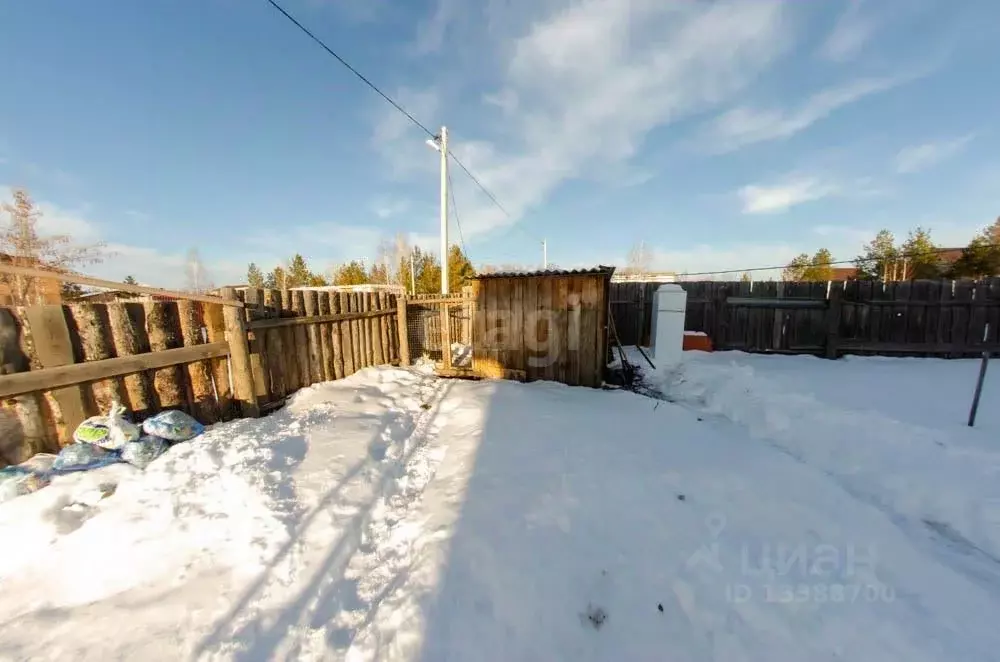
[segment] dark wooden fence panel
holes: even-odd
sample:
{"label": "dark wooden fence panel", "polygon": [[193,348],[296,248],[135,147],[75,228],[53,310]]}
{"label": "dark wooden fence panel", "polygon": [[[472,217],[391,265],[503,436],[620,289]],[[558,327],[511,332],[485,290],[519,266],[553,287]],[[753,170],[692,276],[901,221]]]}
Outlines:
{"label": "dark wooden fence panel", "polygon": [[[827,354],[854,353],[895,355],[976,356],[984,349],[1000,350],[1000,277],[979,281],[926,280],[882,283],[875,281],[789,282],[680,282],[688,295],[685,329],[708,333],[717,349],[737,349],[752,352]],[[649,343],[653,296],[659,283],[611,283],[611,310],[622,344]]]}

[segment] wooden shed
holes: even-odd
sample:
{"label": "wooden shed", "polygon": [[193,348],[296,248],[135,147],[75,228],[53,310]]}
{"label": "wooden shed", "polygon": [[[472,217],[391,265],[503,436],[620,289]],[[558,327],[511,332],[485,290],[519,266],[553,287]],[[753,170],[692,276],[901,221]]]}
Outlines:
{"label": "wooden shed", "polygon": [[479,275],[472,283],[475,306],[473,342],[473,371],[480,376],[556,381],[570,385],[601,387],[606,361],[608,337],[609,283],[615,268],[602,266],[588,270],[550,270],[524,273],[506,272]]}

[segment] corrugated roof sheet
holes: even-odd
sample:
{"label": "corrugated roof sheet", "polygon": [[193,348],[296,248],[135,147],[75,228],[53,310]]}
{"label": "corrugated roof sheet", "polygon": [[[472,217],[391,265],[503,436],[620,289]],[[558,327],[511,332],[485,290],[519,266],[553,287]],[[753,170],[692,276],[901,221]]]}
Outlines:
{"label": "corrugated roof sheet", "polygon": [[516,272],[511,271],[482,274],[477,275],[472,279],[511,278],[544,277],[549,276],[601,275],[610,276],[615,270],[614,266],[601,266],[590,269],[560,270],[556,269]]}

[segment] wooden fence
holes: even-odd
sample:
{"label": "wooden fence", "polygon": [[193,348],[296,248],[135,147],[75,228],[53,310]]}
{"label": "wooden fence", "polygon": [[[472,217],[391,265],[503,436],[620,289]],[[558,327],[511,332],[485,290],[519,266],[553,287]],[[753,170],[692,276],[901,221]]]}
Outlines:
{"label": "wooden fence", "polygon": [[249,332],[249,358],[255,398],[264,410],[299,389],[316,383],[344,378],[366,367],[398,362],[400,358],[397,323],[396,296],[385,292],[320,292],[309,290],[266,290],[250,288],[236,293],[246,304],[246,325]]}
{"label": "wooden fence", "polygon": [[202,301],[157,301],[0,308],[0,465],[18,462],[40,451],[56,451],[71,440],[76,426],[87,417],[105,412],[116,398],[139,420],[165,409],[182,409],[206,424],[267,412],[296,390],[318,382],[343,378],[365,367],[400,361],[396,297],[385,293],[328,293],[309,291],[248,290],[238,293],[230,288],[223,291],[223,298],[201,297]]}
{"label": "wooden fence", "polygon": [[[981,281],[963,280],[927,280],[883,283],[878,281],[788,282],[680,282],[687,294],[686,330],[707,332],[717,349],[737,349],[754,352],[823,354],[829,356],[850,353],[897,355],[976,356],[985,350],[1000,351],[1000,277]],[[612,312],[623,344],[648,344],[653,293],[660,284],[612,283]]]}

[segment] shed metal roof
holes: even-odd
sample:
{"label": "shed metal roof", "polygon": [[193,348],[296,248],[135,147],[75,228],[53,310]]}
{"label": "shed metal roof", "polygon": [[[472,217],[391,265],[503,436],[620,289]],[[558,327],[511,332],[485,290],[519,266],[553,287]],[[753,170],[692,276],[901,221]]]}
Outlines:
{"label": "shed metal roof", "polygon": [[611,276],[616,268],[612,266],[601,266],[589,269],[582,269],[568,270],[554,269],[518,272],[510,271],[479,274],[472,278],[478,280],[498,278],[529,278],[538,277],[596,275]]}

